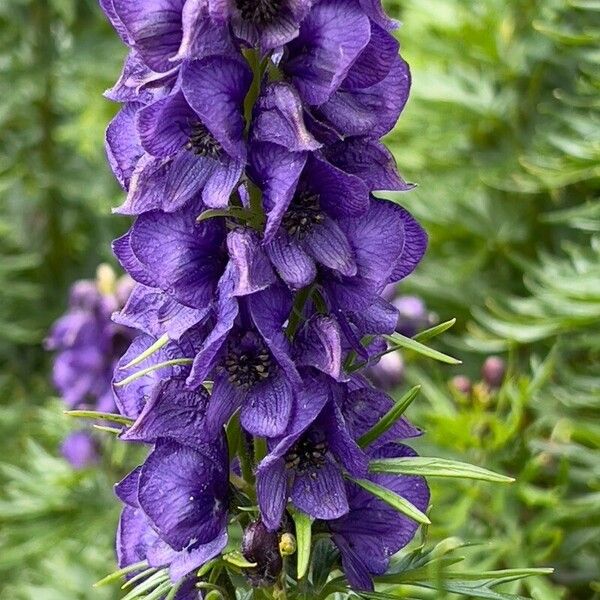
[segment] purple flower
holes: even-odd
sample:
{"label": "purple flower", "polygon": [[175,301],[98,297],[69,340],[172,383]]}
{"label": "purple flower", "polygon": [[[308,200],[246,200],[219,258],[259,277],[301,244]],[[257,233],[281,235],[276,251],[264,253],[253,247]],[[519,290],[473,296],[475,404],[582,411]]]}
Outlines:
{"label": "purple flower", "polygon": [[100,0],[101,7],[124,43],[132,48],[150,70],[156,73],[167,73],[175,69],[182,58],[199,58],[208,53],[217,54],[233,49],[230,37],[225,27],[220,27],[210,21],[206,4],[192,0],[150,0],[139,2],[128,0]]}
{"label": "purple flower", "polygon": [[288,497],[297,508],[316,518],[333,519],[347,513],[349,509],[344,482],[344,470],[355,476],[363,476],[366,472],[366,456],[358,447],[339,408],[333,398],[335,389],[325,376],[313,376],[306,374],[301,402],[288,430],[282,437],[272,441],[269,454],[259,465],[257,471],[257,494],[262,519],[268,529],[275,530],[279,527]]}
{"label": "purple flower", "polygon": [[263,53],[284,45],[298,36],[299,25],[305,17],[310,9],[313,0],[208,0],[210,14],[214,22],[221,24],[230,21],[235,36],[247,45],[260,48]]}
{"label": "purple flower", "polygon": [[[380,575],[385,573],[389,565],[390,557],[408,544],[415,534],[418,524],[352,482],[346,482],[346,493],[350,510],[343,517],[327,522],[334,542],[340,551],[343,569],[352,587],[361,590],[373,590],[372,575]],[[373,482],[401,496],[422,511],[426,511],[429,501],[429,490],[424,478],[416,476],[402,476],[386,474],[374,474],[367,478]],[[371,454],[371,458],[390,458],[416,456],[415,452],[407,446],[396,444],[389,444],[380,448]]]}
{"label": "purple flower", "polygon": [[107,130],[107,152],[115,175],[129,192],[127,200],[118,211],[127,214],[138,214],[152,210],[160,209],[171,212],[183,206],[200,194],[206,206],[221,207],[227,205],[231,193],[237,185],[243,170],[246,152],[242,137],[244,126],[241,106],[250,84],[250,72],[245,62],[238,58],[223,56],[208,56],[201,59],[186,61],[182,64],[174,90],[144,106],[138,103],[126,105]]}
{"label": "purple flower", "polygon": [[135,470],[116,486],[116,493],[126,505],[121,520],[117,544],[120,565],[147,559],[151,566],[159,567],[168,566],[172,580],[176,582],[221,552],[227,543],[228,464],[225,440],[221,437],[209,446],[185,446],[169,440],[159,440],[154,450],[143,465]]}
{"label": "purple flower", "polygon": [[321,105],[329,99],[345,78],[354,62],[369,42],[371,31],[369,19],[355,0],[320,0],[312,9],[301,25],[299,35],[287,45],[280,67],[297,89],[303,101],[310,105]]}
{"label": "purple flower", "polygon": [[[111,289],[101,290],[102,280],[97,282],[86,280],[76,282],[72,287],[68,312],[55,322],[45,342],[45,347],[56,352],[53,369],[53,378],[54,384],[69,408],[88,406],[101,411],[109,411],[113,409],[114,403],[110,384],[114,365],[134,333],[130,329],[114,324],[111,320],[111,313],[118,308],[123,296],[117,297],[117,283],[114,279],[114,273],[108,269],[109,285]],[[106,273],[107,269],[100,269],[100,273]]]}
{"label": "purple flower", "polygon": [[96,442],[89,432],[83,431],[78,431],[70,434],[63,440],[60,450],[62,455],[74,469],[79,470],[98,463],[98,446]]}
{"label": "purple flower", "polygon": [[220,429],[237,409],[241,408],[241,424],[249,433],[270,437],[282,434],[287,426],[294,403],[295,389],[300,385],[300,379],[292,358],[290,345],[282,330],[291,309],[291,297],[285,290],[273,286],[267,290],[253,294],[240,303],[243,311],[226,325],[214,328],[196,357],[188,382],[197,385],[210,375],[214,382],[211,397],[206,413],[205,429],[211,436]]}
{"label": "purple flower", "polygon": [[[191,368],[187,365],[167,364],[158,369],[154,367],[175,360],[193,356],[199,347],[202,336],[194,331],[184,336],[176,342],[172,340],[138,364],[128,367],[129,363],[137,358],[157,341],[156,337],[144,334],[138,335],[115,366],[112,384],[116,404],[120,413],[131,418],[137,418],[155,393],[155,389],[163,380],[168,381],[172,378],[185,378],[189,373]],[[120,383],[141,371],[146,371],[143,375],[124,385]]]}

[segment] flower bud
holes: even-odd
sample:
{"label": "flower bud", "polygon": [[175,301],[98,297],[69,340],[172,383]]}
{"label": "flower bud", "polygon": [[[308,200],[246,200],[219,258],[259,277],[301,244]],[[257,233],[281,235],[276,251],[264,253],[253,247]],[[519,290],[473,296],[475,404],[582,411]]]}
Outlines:
{"label": "flower bud", "polygon": [[419,331],[427,327],[429,320],[429,316],[424,301],[420,298],[416,296],[401,296],[392,302],[399,312],[396,330],[399,333],[408,337],[412,337]]}
{"label": "flower bud", "polygon": [[495,389],[500,387],[504,378],[506,370],[506,365],[503,359],[497,356],[489,356],[485,361],[482,367],[481,372],[482,377],[485,382],[490,388]]}
{"label": "flower bud", "polygon": [[291,555],[295,553],[297,548],[296,540],[294,535],[290,533],[284,533],[281,537],[279,544],[279,551],[282,556],[287,556]]}
{"label": "flower bud", "polygon": [[458,392],[465,395],[470,395],[472,388],[472,382],[467,376],[459,375],[452,378],[450,382],[451,387]]}
{"label": "flower bud", "polygon": [[97,267],[96,278],[97,287],[101,294],[106,295],[114,294],[117,279],[114,271],[112,267],[106,263],[102,263]]}
{"label": "flower bud", "polygon": [[377,385],[385,390],[390,390],[396,387],[402,383],[404,379],[404,362],[400,352],[390,352],[382,356],[378,362],[369,369],[370,376]]}
{"label": "flower bud", "polygon": [[217,590],[211,590],[204,596],[205,600],[224,600],[222,594]]}
{"label": "flower bud", "polygon": [[279,548],[279,541],[277,532],[269,532],[261,520],[250,524],[244,531],[242,542],[242,555],[250,562],[257,563],[256,567],[244,569],[245,574],[252,586],[257,587],[264,587],[273,585],[277,580],[282,569],[283,563]]}

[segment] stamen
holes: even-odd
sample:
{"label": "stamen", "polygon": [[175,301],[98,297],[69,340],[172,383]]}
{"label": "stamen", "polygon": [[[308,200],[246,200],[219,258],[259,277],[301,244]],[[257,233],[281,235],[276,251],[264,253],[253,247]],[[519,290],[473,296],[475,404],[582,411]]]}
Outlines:
{"label": "stamen", "polygon": [[261,27],[268,25],[274,22],[278,16],[282,6],[283,0],[236,0],[236,5],[240,12],[242,19],[255,25]]}
{"label": "stamen", "polygon": [[191,151],[200,156],[217,159],[221,156],[222,148],[220,144],[206,127],[200,122],[191,123],[191,131],[189,136],[189,140],[186,145],[186,149]]}
{"label": "stamen", "polygon": [[315,439],[314,435],[309,434],[302,437],[290,450],[285,457],[285,464],[287,469],[292,469],[301,473],[308,471],[315,471],[321,468],[326,462],[326,454],[328,450],[328,445],[325,439]]}
{"label": "stamen", "polygon": [[325,214],[320,210],[319,195],[306,191],[302,191],[295,196],[286,213],[283,219],[282,224],[289,234],[299,239],[303,239],[310,231],[314,225],[322,223],[325,219]]}
{"label": "stamen", "polygon": [[272,374],[274,365],[270,354],[262,345],[261,347],[241,350],[235,348],[231,348],[223,363],[224,367],[228,374],[228,381],[237,387],[245,390],[249,389],[257,383],[266,379]]}

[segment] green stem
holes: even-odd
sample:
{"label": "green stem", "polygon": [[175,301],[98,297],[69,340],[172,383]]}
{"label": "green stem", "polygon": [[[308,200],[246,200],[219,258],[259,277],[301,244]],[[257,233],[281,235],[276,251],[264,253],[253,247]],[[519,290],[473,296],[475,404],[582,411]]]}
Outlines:
{"label": "green stem", "polygon": [[312,286],[309,285],[296,293],[291,313],[289,319],[287,330],[288,337],[293,338],[297,332],[302,320],[302,311],[312,291]]}

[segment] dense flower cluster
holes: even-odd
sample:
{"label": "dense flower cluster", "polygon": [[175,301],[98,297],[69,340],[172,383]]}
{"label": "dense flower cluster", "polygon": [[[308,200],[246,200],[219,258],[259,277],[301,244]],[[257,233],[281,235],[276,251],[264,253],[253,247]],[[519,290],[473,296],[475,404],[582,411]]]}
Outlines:
{"label": "dense flower cluster", "polygon": [[[401,441],[420,432],[403,419],[365,448],[357,442],[392,406],[392,401],[365,380],[359,369],[385,350],[383,335],[395,332],[399,311],[381,295],[385,287],[411,274],[425,252],[426,234],[408,212],[397,204],[372,195],[381,190],[405,191],[411,187],[398,175],[393,158],[380,140],[394,125],[407,100],[411,76],[391,32],[395,25],[383,12],[378,0],[99,0],[129,52],[120,79],[106,95],[124,105],[107,129],[107,152],[112,169],[128,196],[117,212],[135,217],[129,232],[114,242],[114,254],[137,284],[116,321],[140,332],[115,369],[114,390],[119,412],[135,421],[120,438],[152,445],[148,459],[116,487],[125,506],[117,539],[120,567],[147,560],[152,567],[168,566],[172,581],[181,582],[177,598],[195,598],[188,575],[224,550],[231,517],[243,524],[249,513],[236,514],[231,494],[257,503],[264,540],[285,531],[289,510],[304,511],[330,533],[351,586],[372,589],[372,575],[385,572],[390,557],[411,539],[418,525],[357,485],[355,479],[367,479],[400,495],[424,512],[430,495],[422,477],[369,474],[369,459],[414,455]],[[250,582],[273,581],[273,561]]]}
{"label": "dense flower cluster", "polygon": [[[113,411],[115,406],[111,388],[112,376],[115,365],[133,338],[133,330],[116,324],[111,319],[113,312],[121,309],[127,300],[133,283],[127,275],[118,280],[109,265],[100,265],[96,280],[81,280],[74,283],[71,289],[68,312],[57,320],[45,342],[46,349],[56,352],[53,368],[53,383],[69,409],[92,409],[105,412]],[[85,432],[75,432],[66,438],[62,446],[63,455],[74,467],[79,468],[95,460],[95,441]]]}

